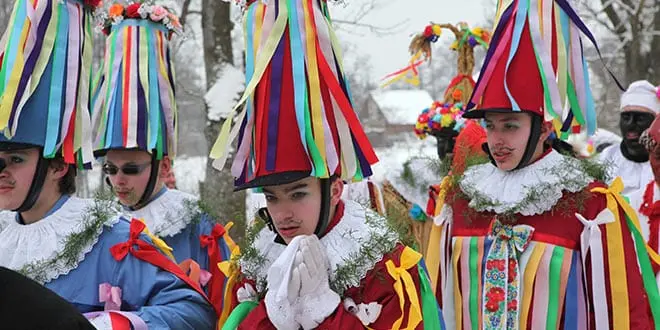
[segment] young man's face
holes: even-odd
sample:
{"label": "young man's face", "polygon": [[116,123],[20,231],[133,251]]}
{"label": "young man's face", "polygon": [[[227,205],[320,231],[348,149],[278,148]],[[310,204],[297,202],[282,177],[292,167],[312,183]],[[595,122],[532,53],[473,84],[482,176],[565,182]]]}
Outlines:
{"label": "young man's face", "polygon": [[122,205],[129,207],[135,206],[139,201],[145,191],[150,178],[151,168],[151,155],[145,151],[137,150],[109,150],[103,165],[104,171],[112,184],[113,191]]}
{"label": "young man's face", "polygon": [[26,198],[32,183],[40,155],[38,149],[33,148],[16,151],[0,151],[0,157],[4,162],[6,167],[0,174],[0,210],[13,210],[19,208]]}
{"label": "young man's face", "polygon": [[522,159],[525,151],[530,134],[531,128],[531,115],[524,113],[488,113],[485,118],[488,146],[498,168],[506,171],[515,169]]}
{"label": "young man's face", "polygon": [[[313,235],[319,220],[321,207],[321,183],[320,179],[313,177],[309,177],[289,184],[265,187],[263,189],[267,203],[267,207],[277,231],[287,244],[296,236],[301,235]],[[336,206],[343,190],[343,184],[341,180],[335,180],[331,186],[331,207]]]}

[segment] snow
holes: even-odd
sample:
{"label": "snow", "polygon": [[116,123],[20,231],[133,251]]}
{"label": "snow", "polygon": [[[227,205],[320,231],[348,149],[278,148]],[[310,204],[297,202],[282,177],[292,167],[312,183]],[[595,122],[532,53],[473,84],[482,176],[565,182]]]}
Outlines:
{"label": "snow", "polygon": [[266,207],[266,203],[265,194],[261,193],[254,192],[251,188],[246,191],[246,219],[250,225],[254,220],[257,212],[261,207]]}
{"label": "snow", "polygon": [[[428,187],[433,184],[439,184],[441,179],[436,172],[438,161],[436,141],[432,138],[428,138],[423,140],[418,140],[402,141],[389,148],[379,148],[375,150],[380,160],[381,161],[373,166],[374,175],[372,177],[372,181],[382,188],[382,185],[386,180],[390,182],[399,193],[410,202],[425,207],[428,199]],[[404,164],[410,160],[410,168],[414,175],[415,184],[412,185],[401,177],[404,171]]]}
{"label": "snow", "polygon": [[244,90],[245,84],[245,77],[244,73],[241,69],[231,65],[226,65],[223,69],[215,84],[209,89],[205,96],[205,100],[208,107],[208,119],[214,121],[218,121],[222,118],[226,118],[240,97],[240,93]]}
{"label": "snow", "polygon": [[199,182],[203,182],[206,177],[207,156],[196,156],[194,157],[177,157],[174,161],[173,169],[176,180],[177,189],[194,195],[199,197]]}
{"label": "snow", "polygon": [[434,100],[426,90],[377,90],[370,93],[372,98],[384,115],[386,120],[389,124],[414,125],[419,114],[422,110],[431,106]]}

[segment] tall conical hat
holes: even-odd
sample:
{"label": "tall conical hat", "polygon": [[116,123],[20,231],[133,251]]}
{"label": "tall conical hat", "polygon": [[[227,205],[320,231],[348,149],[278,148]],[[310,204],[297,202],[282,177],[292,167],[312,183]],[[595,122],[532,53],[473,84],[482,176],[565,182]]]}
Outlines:
{"label": "tall conical hat", "polygon": [[227,158],[231,142],[238,135],[238,147],[231,170],[236,179],[235,187],[239,189],[289,183],[310,176],[325,178],[335,175],[347,181],[358,181],[372,174],[371,165],[377,162],[377,157],[357,117],[352,104],[349,88],[342,64],[342,54],[333,31],[326,0],[272,0],[267,2],[261,1],[249,1],[244,15],[246,44],[246,91],[225,122],[211,154],[216,168],[222,169]]}
{"label": "tall conical hat", "polygon": [[160,160],[165,154],[172,158],[176,155],[177,141],[177,106],[175,100],[175,82],[174,67],[170,50],[170,40],[173,34],[182,31],[177,17],[164,7],[145,2],[130,4],[126,6],[118,3],[111,6],[103,26],[103,31],[107,35],[104,59],[94,88],[92,107],[92,119],[94,134],[94,153],[99,156],[112,149],[137,149],[151,152]]}
{"label": "tall conical hat", "polygon": [[42,148],[44,157],[49,159],[61,154],[67,163],[90,167],[92,160],[91,131],[89,115],[89,87],[91,79],[92,53],[92,10],[99,4],[93,1],[59,0],[34,1],[20,0],[15,3],[8,27],[0,41],[0,133],[0,144],[4,149],[30,146]]}
{"label": "tall conical hat", "polygon": [[495,31],[467,112],[464,116],[476,118],[483,117],[485,112],[491,111],[504,112],[515,112],[524,111],[542,116],[546,121],[552,120],[561,137],[565,138],[571,133],[585,132],[589,135],[593,134],[596,128],[596,115],[587,66],[582,47],[581,35],[587,36],[595,46],[595,41],[591,33],[566,0],[541,0],[525,1],[516,0],[500,2]]}

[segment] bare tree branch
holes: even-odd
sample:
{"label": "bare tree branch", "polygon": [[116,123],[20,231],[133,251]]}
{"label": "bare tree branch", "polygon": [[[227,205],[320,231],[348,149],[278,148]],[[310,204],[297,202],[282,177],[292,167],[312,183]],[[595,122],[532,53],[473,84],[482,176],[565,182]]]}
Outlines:
{"label": "bare tree branch", "polygon": [[[604,8],[603,9],[605,13],[614,27],[614,32],[621,41],[625,40],[624,33],[625,35],[626,30],[623,24],[622,20],[616,12],[613,6],[611,1],[601,0]],[[628,0],[623,0],[626,1]]]}
{"label": "bare tree branch", "polygon": [[[363,28],[379,36],[400,32],[402,28],[409,20],[403,20],[397,23],[386,26],[378,26],[371,24],[366,23],[362,23],[359,21],[351,20],[333,19],[332,22],[338,25],[343,25],[353,27]],[[359,34],[353,30],[352,32]]]}
{"label": "bare tree branch", "polygon": [[181,14],[179,19],[182,26],[185,27],[186,25],[187,18],[189,13],[189,9],[191,2],[191,0],[184,0],[182,5]]}

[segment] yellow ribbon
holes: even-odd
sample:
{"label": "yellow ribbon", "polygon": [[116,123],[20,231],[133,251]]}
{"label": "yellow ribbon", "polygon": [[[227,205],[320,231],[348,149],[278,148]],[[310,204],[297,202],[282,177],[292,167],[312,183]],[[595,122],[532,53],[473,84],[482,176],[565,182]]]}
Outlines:
{"label": "yellow ribbon", "polygon": [[[622,181],[620,177],[617,177],[612,184],[608,189],[602,188],[596,188],[592,189],[592,192],[597,192],[607,194],[607,193],[611,194],[616,201],[623,210],[625,214],[631,221],[636,230],[642,233],[642,232],[637,214],[635,211],[623,197],[621,193],[622,193],[624,186]],[[660,255],[655,251],[645,242],[645,246],[651,260],[656,264],[660,265]],[[609,207],[609,199],[608,201],[608,207],[615,215],[615,219],[618,220],[618,212],[614,212],[614,210]]]}
{"label": "yellow ribbon", "polygon": [[[431,229],[425,260],[429,275],[431,287],[434,293],[436,292],[437,288],[439,274],[440,260],[440,244],[444,227],[444,225],[436,226],[438,225],[433,225]],[[444,205],[446,194],[451,185],[451,181],[448,176],[445,176],[440,184],[438,195],[436,201],[436,205],[433,216],[438,216]]]}
{"label": "yellow ribbon", "polygon": [[145,227],[143,231],[143,233],[149,237],[152,241],[155,246],[164,254],[172,260],[176,262],[175,258],[172,253],[173,249],[166,244],[162,239],[150,233],[149,229],[148,229],[144,220],[145,219],[140,219],[138,220],[144,223],[145,223]]}
{"label": "yellow ribbon", "polygon": [[395,266],[392,260],[386,261],[386,265],[389,275],[395,280],[394,289],[398,296],[402,315],[395,321],[391,329],[399,330],[405,314],[404,308],[405,302],[404,287],[411,304],[409,312],[408,325],[405,329],[415,329],[422,319],[421,307],[416,285],[408,270],[416,266],[421,259],[422,255],[407,247],[402,251],[399,267]]}
{"label": "yellow ribbon", "polygon": [[629,325],[629,300],[627,292],[627,277],[621,223],[617,202],[621,206],[628,215],[626,208],[633,210],[620,195],[623,189],[623,183],[618,176],[608,188],[595,188],[590,191],[605,194],[607,199],[607,208],[615,215],[615,221],[610,223],[606,224],[606,238],[608,254],[609,268],[609,276],[611,289],[613,329],[628,329]]}
{"label": "yellow ribbon", "polygon": [[[229,260],[223,261],[217,264],[217,266],[220,270],[226,276],[227,280],[225,288],[223,308],[220,317],[219,315],[218,325],[223,325],[227,320],[230,314],[235,306],[232,306],[232,296],[235,286],[239,283],[240,269],[237,262],[240,251],[239,247],[235,245],[231,249],[231,256]],[[234,223],[228,223],[225,229],[227,229]],[[225,235],[226,238],[229,235]]]}
{"label": "yellow ribbon", "polygon": [[523,288],[522,306],[520,316],[520,321],[519,326],[521,330],[527,329],[527,323],[533,292],[533,288],[535,279],[540,262],[545,250],[546,245],[543,243],[538,243],[533,250],[530,258],[525,269],[525,273],[523,281]]}

